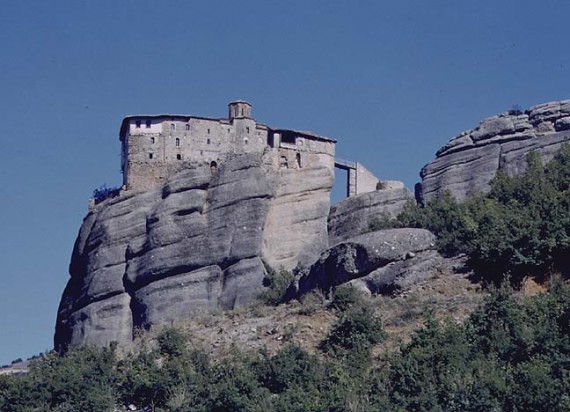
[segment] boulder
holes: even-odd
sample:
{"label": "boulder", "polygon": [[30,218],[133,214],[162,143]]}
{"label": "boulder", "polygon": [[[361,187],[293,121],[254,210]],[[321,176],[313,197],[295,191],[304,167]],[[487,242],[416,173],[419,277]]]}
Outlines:
{"label": "boulder", "polygon": [[[433,252],[435,248],[435,236],[429,231],[422,229],[403,228],[382,230],[368,233],[348,239],[333,246],[321,255],[317,262],[301,275],[290,295],[299,296],[314,289],[320,289],[327,294],[336,286],[358,279],[368,277],[371,285],[376,278],[378,286],[382,282],[396,285],[396,280],[402,284],[406,283],[400,276],[406,269],[411,275],[407,277],[411,281],[412,276],[419,278],[418,269],[414,272],[410,267],[421,262],[424,255],[435,261],[438,252],[421,255],[425,252]],[[380,292],[384,289],[388,290],[391,287],[385,286],[370,287],[371,291]],[[380,268],[392,267],[392,271],[377,272]],[[409,264],[401,264],[410,260]]]}
{"label": "boulder", "polygon": [[472,194],[487,191],[491,180],[499,170],[511,175],[518,175],[526,171],[526,156],[532,151],[539,153],[544,161],[549,161],[560,148],[562,143],[570,140],[570,100],[557,102],[551,102],[532,107],[524,113],[516,112],[505,113],[485,119],[474,129],[462,133],[450,140],[446,145],[436,152],[436,158],[425,166],[420,173],[422,181],[417,194],[418,201],[424,203],[436,198],[445,191],[449,191],[456,199],[461,200]]}
{"label": "boulder", "polygon": [[414,195],[404,187],[399,188],[379,190],[358,195],[347,198],[333,206],[331,209],[328,221],[328,229],[329,243],[332,245],[363,233],[369,231],[370,224],[376,219],[381,219],[385,217],[394,217],[401,212],[405,204],[409,201],[414,199]]}
{"label": "boulder", "polygon": [[421,252],[408,254],[404,260],[399,260],[391,262],[386,265],[374,270],[366,276],[352,280],[350,283],[359,289],[364,290],[372,294],[376,294],[389,295],[408,288],[413,285],[429,279],[434,276],[435,271],[443,271],[447,266],[447,260],[440,255],[436,250],[428,250]]}

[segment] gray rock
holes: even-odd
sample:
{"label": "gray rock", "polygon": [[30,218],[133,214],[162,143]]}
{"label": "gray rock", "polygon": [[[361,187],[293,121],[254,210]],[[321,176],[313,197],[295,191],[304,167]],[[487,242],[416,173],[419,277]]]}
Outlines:
{"label": "gray rock", "polygon": [[188,273],[171,276],[154,282],[134,292],[133,301],[133,316],[138,327],[148,327],[154,324],[170,324],[174,322],[189,318],[200,312],[218,308],[218,299],[220,295],[223,283],[223,275],[219,266],[208,266]]}
{"label": "gray rock", "polygon": [[557,119],[555,123],[555,129],[558,131],[570,130],[570,117],[563,117],[558,119]]}
{"label": "gray rock", "polygon": [[422,179],[422,201],[428,201],[441,195],[444,191],[448,191],[457,199],[462,200],[470,194],[487,190],[489,181],[495,176],[498,168],[501,151],[500,144],[495,143],[473,149],[455,152],[437,158],[423,168],[420,175]]}
{"label": "gray rock", "polygon": [[121,345],[127,344],[132,340],[133,326],[130,308],[130,297],[126,292],[114,296],[110,296],[103,300],[94,302],[82,307],[65,317],[58,317],[57,336],[60,340],[59,344],[56,348],[63,349],[74,347],[90,345],[97,346],[106,346],[114,341]]}
{"label": "gray rock", "polygon": [[376,270],[392,263],[416,258],[409,258],[410,252],[417,255],[435,248],[435,236],[427,230],[405,228],[403,229],[391,229],[372,232],[351,238],[335,245],[321,255],[318,261],[304,274],[297,281],[296,290],[290,294],[298,296],[314,289],[319,289],[327,293],[333,288],[352,280],[370,275]]}
{"label": "gray rock", "polygon": [[526,169],[526,156],[532,151],[539,153],[544,161],[550,160],[555,152],[559,150],[562,143],[570,140],[570,100],[558,102],[552,102],[532,107],[524,114],[503,114],[483,120],[477,128],[462,133],[436,152],[436,158],[425,166],[420,173],[422,180],[417,196],[420,202],[427,202],[441,195],[445,191],[449,191],[457,200],[462,200],[471,194],[488,191],[489,182],[499,170],[511,175],[523,173]]}
{"label": "gray rock", "polygon": [[511,134],[515,132],[514,122],[511,116],[495,116],[490,118],[483,120],[479,126],[471,132],[471,137],[474,142],[477,142],[481,140],[487,139],[494,136],[499,135]]}
{"label": "gray rock", "polygon": [[408,288],[413,285],[429,279],[433,277],[435,272],[443,270],[447,265],[446,259],[441,256],[436,250],[428,250],[414,255],[404,260],[394,261],[373,271],[369,274],[365,276],[351,281],[350,283],[362,290],[366,290],[373,294],[379,294],[388,295]]}
{"label": "gray rock", "polygon": [[370,223],[375,219],[380,219],[386,216],[391,217],[395,217],[403,208],[407,202],[414,199],[413,195],[407,188],[391,189],[379,190],[362,194],[347,198],[332,207],[329,215],[328,226],[329,243],[332,245],[347,239],[361,234],[369,230]]}
{"label": "gray rock", "polygon": [[334,178],[332,168],[318,166],[284,170],[269,167],[263,154],[244,154],[231,157],[219,166],[214,175],[208,166],[198,166],[181,172],[171,177],[162,188],[147,192],[122,191],[120,196],[106,200],[92,208],[84,220],[74,247],[70,268],[70,279],[61,299],[56,326],[55,347],[62,349],[72,346],[104,345],[114,340],[122,344],[131,340],[134,328],[181,321],[199,312],[216,309],[230,309],[253,302],[262,289],[266,270],[263,261],[276,270],[314,262],[328,246],[327,218],[330,207],[329,197]]}

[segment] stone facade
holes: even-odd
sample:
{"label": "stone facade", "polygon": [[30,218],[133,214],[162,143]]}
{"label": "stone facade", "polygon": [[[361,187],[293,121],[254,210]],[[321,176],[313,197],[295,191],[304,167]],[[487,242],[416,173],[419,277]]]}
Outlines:
{"label": "stone facade", "polygon": [[251,116],[251,105],[243,100],[229,103],[229,118],[210,118],[187,115],[135,115],[126,117],[122,122],[120,133],[123,179],[124,188],[128,190],[148,190],[158,187],[174,174],[190,166],[196,166],[207,164],[214,170],[229,156],[237,154],[270,152],[270,161],[276,169],[290,169],[301,168],[307,165],[325,165],[332,169],[334,165],[335,140],[330,139],[310,133],[283,129],[273,129],[257,122]]}

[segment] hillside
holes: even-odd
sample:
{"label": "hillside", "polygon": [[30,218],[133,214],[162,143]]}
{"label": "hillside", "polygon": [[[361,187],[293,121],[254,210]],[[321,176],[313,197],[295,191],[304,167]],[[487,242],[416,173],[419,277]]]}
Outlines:
{"label": "hillside", "polygon": [[[62,341],[59,350],[33,362],[27,375],[0,377],[0,403],[2,411],[52,410],[277,411],[443,410],[448,411],[567,411],[570,407],[570,288],[567,284],[570,250],[570,144],[564,142],[549,161],[536,152],[527,154],[525,170],[512,176],[500,172],[488,182],[488,188],[459,201],[448,191],[424,205],[402,201],[410,195],[398,188],[380,190],[352,199],[334,212],[335,241],[328,247],[308,250],[317,258],[309,265],[296,265],[292,271],[261,263],[263,230],[250,245],[257,252],[262,278],[252,284],[237,277],[226,273],[219,282],[222,292],[230,284],[234,296],[248,296],[227,306],[195,305],[205,295],[195,292],[205,288],[216,304],[224,301],[211,285],[190,288],[178,283],[156,293],[153,305],[142,303],[147,285],[135,288],[137,279],[154,279],[154,283],[181,278],[167,268],[177,267],[167,256],[171,245],[185,244],[187,233],[168,223],[171,216],[186,219],[179,201],[171,214],[163,211],[170,195],[194,190],[196,168],[169,182],[168,190],[103,201],[83,225],[72,262],[72,287],[62,305],[82,305],[86,286],[105,284],[95,274],[123,264],[132,278],[121,278],[128,298],[131,323],[127,329],[103,316],[118,308],[113,307],[61,321],[76,338]],[[123,216],[114,206],[142,195],[153,219],[145,218],[140,254],[127,247],[126,262],[111,264],[117,244],[104,238],[133,240],[120,229],[129,225],[108,222]],[[215,188],[238,171],[260,172],[255,155],[237,156],[200,190]],[[182,262],[215,257],[222,268],[242,264],[224,255],[177,254],[191,284],[201,264],[187,267]],[[178,235],[172,244],[165,243],[157,233]],[[163,256],[148,267],[141,256]],[[368,223],[351,221],[351,207]],[[109,342],[113,328],[127,338]],[[104,340],[76,340],[102,332]],[[278,196],[262,196],[270,205]],[[167,228],[155,233],[148,224]],[[95,294],[86,307],[100,302]],[[250,255],[228,255],[251,261]],[[252,213],[262,222],[267,215]],[[236,243],[247,238],[232,235]],[[102,295],[101,301],[118,295]],[[194,211],[199,220],[205,213]]]}

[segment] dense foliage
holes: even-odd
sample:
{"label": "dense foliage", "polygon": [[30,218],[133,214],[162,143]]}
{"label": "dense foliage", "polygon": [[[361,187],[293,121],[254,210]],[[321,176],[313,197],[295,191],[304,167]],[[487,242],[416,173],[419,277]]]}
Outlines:
{"label": "dense foliage", "polygon": [[527,275],[540,275],[553,270],[564,270],[570,261],[570,145],[565,144],[552,161],[543,166],[538,155],[532,152],[528,158],[528,168],[524,175],[513,178],[500,173],[490,183],[491,189],[488,194],[470,198],[459,204],[448,193],[428,203],[426,208],[410,203],[394,222],[388,219],[372,222],[372,229],[384,227],[417,227],[429,229],[438,236],[438,244],[440,251],[447,255],[465,253],[469,256],[471,265],[478,273],[494,281],[501,281],[504,274],[509,274],[512,280],[517,282]]}
{"label": "dense foliage", "polygon": [[341,313],[322,346],[322,355],[310,354],[296,346],[286,347],[272,356],[264,352],[246,355],[237,351],[223,360],[213,361],[204,352],[188,349],[183,332],[167,328],[156,340],[156,345],[120,359],[116,356],[114,348],[100,349],[87,348],[59,357],[54,354],[35,362],[29,375],[22,377],[0,377],[0,411],[109,411],[120,404],[153,408],[157,411],[337,411],[378,410],[409,411],[565,411],[570,409],[570,289],[560,281],[554,281],[549,292],[523,300],[515,298],[507,288],[497,289],[462,325],[451,321],[440,322],[428,317],[425,327],[414,334],[412,341],[387,359],[374,359],[371,348],[381,340],[384,333],[370,306],[357,303]]}

